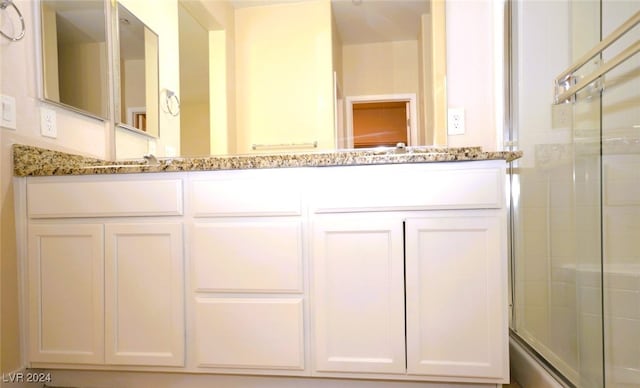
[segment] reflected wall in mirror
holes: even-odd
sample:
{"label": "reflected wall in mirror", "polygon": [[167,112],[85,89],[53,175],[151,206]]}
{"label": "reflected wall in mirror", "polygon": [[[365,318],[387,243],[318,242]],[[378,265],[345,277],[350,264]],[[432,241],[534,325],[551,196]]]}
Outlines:
{"label": "reflected wall in mirror", "polygon": [[[412,96],[414,111],[405,113],[414,119],[408,126],[405,137],[412,145],[446,145],[446,97],[445,82],[446,70],[444,1],[412,0],[257,0],[210,0],[184,1],[179,2],[209,34],[208,64],[202,66],[209,71],[209,102],[199,105],[210,107],[210,120],[191,120],[189,126],[181,125],[181,152],[185,155],[203,154],[203,148],[189,150],[189,144],[210,144],[208,151],[215,154],[318,150],[354,147],[353,114],[347,113],[349,99],[382,103],[397,101],[411,107],[406,96]],[[181,81],[182,115],[191,110],[188,106],[189,84]],[[181,63],[195,61],[196,54],[181,42],[180,51]],[[368,132],[386,133],[382,120]],[[185,28],[180,20],[179,27],[181,34]]]}
{"label": "reflected wall in mirror", "polygon": [[40,0],[42,58],[43,97],[48,101],[61,104],[89,115],[101,118],[107,118],[109,105],[107,40],[105,2],[93,0],[84,1]]}
{"label": "reflected wall in mirror", "polygon": [[117,93],[117,119],[119,126],[141,132],[154,137],[159,137],[159,75],[158,52],[158,36],[130,11],[119,3],[117,3],[116,22],[118,34],[118,62],[116,67],[118,74],[116,85]]}

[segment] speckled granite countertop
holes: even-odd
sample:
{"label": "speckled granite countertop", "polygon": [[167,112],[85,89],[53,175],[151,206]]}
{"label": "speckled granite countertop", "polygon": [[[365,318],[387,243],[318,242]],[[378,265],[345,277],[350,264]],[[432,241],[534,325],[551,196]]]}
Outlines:
{"label": "speckled granite countertop", "polygon": [[402,150],[392,148],[359,150],[344,150],[323,152],[263,154],[255,155],[159,158],[158,164],[148,164],[145,159],[122,161],[108,161],[71,154],[30,146],[15,144],[13,148],[14,176],[83,175],[155,172],[205,171],[222,170],[297,167],[315,167],[437,162],[491,160],[502,160],[511,161],[522,157],[522,152],[483,152],[480,147],[446,148],[424,147],[408,147]]}

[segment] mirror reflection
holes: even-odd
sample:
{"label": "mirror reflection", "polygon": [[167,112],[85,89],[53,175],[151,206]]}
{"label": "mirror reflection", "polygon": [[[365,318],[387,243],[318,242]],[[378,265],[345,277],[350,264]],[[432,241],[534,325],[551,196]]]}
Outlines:
{"label": "mirror reflection", "polygon": [[444,85],[445,69],[444,5],[423,0],[328,0],[303,1],[265,0],[179,1],[181,122],[180,137],[182,155],[224,154],[284,151],[305,151],[394,145],[398,142],[414,145],[446,145],[444,126],[441,122],[446,105]]}
{"label": "mirror reflection", "polygon": [[42,0],[40,4],[43,77],[43,95],[46,100],[62,104],[90,115],[102,118],[108,118],[109,95],[108,86],[108,64],[105,6],[103,1],[77,1]]}
{"label": "mirror reflection", "polygon": [[136,16],[121,4],[117,4],[117,21],[119,56],[118,66],[119,82],[116,86],[118,90],[117,118],[120,126],[142,132],[155,137],[159,136],[159,124],[158,47],[158,36],[150,29]]}

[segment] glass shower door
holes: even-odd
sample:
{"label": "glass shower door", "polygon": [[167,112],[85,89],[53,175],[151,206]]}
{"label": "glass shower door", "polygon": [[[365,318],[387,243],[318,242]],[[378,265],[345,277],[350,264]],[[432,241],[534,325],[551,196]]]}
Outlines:
{"label": "glass shower door", "polygon": [[[640,1],[561,1],[533,2],[525,0],[516,2],[514,37],[514,103],[513,124],[518,146],[526,155],[516,165],[513,181],[513,293],[514,311],[511,329],[571,384],[580,387],[640,387],[640,53]],[[556,102],[552,106],[540,83],[546,76],[557,81]],[[622,30],[622,38],[608,40]]]}
{"label": "glass shower door", "polygon": [[[620,53],[635,45],[637,52],[605,75],[602,82],[601,112],[602,144],[602,204],[603,290],[604,304],[603,313],[605,376],[605,387],[640,387],[640,51],[640,24],[638,24],[602,53],[603,63],[611,62]],[[640,1],[603,1],[602,7],[603,19],[603,34],[607,35],[633,15],[640,20]]]}
{"label": "glass shower door", "polygon": [[[525,154],[517,163],[513,180],[513,285],[514,312],[512,329],[569,382],[579,387],[599,387],[603,386],[602,317],[602,299],[600,269],[600,98],[597,90],[585,89],[572,103],[553,105],[551,83],[554,78],[600,40],[600,5],[596,2],[544,1],[523,0],[515,3],[513,36],[515,43],[512,67],[514,73],[513,124],[517,137],[517,145]],[[597,60],[588,62],[572,72],[577,79],[590,72],[598,65]]]}

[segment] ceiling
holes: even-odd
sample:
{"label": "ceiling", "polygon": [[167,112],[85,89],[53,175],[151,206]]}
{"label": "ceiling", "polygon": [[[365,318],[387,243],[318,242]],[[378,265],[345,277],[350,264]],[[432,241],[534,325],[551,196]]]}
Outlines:
{"label": "ceiling", "polygon": [[[420,29],[420,15],[430,12],[430,0],[331,0],[332,10],[343,44],[358,44],[391,41],[413,40],[417,39]],[[228,0],[234,8],[240,8],[258,6],[266,6],[289,3],[303,2],[312,0]]]}

